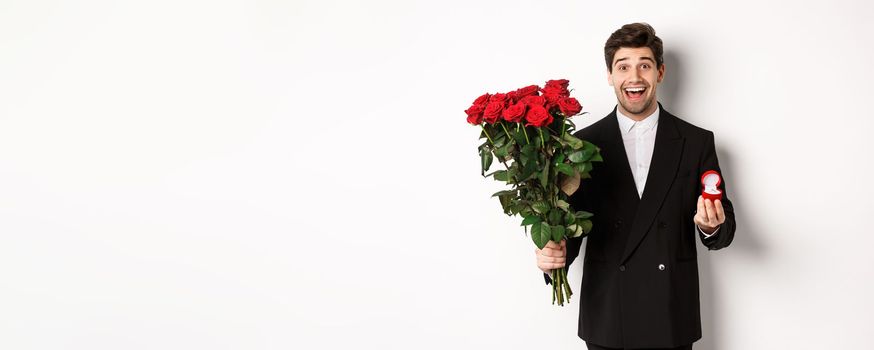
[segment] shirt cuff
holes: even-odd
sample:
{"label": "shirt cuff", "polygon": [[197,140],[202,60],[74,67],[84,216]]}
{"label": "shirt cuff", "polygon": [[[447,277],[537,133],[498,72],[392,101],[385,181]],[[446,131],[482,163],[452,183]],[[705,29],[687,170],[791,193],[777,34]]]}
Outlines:
{"label": "shirt cuff", "polygon": [[705,240],[707,238],[709,238],[719,232],[719,230],[721,226],[717,226],[716,230],[713,233],[709,234],[705,233],[696,223],[696,227],[700,233],[704,236]]}

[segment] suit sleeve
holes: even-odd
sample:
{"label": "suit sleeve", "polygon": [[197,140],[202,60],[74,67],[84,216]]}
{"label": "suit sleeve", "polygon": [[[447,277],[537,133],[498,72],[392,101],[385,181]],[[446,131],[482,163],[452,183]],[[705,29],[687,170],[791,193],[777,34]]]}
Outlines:
{"label": "suit sleeve", "polygon": [[718,233],[707,238],[699,229],[698,232],[702,243],[710,250],[716,250],[724,248],[730,245],[734,237],[736,224],[733,206],[728,196],[726,189],[726,180],[719,166],[715,147],[714,134],[708,131],[705,143],[705,148],[702,154],[701,166],[699,170],[699,177],[705,172],[709,170],[716,170],[720,175],[722,180],[718,188],[722,191],[722,203],[725,215],[725,222],[719,226]]}

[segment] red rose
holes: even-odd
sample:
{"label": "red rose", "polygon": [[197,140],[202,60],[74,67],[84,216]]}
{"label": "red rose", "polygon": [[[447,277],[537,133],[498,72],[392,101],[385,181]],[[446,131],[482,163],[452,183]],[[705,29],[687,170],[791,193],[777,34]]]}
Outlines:
{"label": "red rose", "polygon": [[518,102],[520,98],[517,91],[511,91],[506,94],[507,97],[510,102],[510,103],[514,103]]}
{"label": "red rose", "polygon": [[542,108],[546,102],[546,100],[541,96],[536,96],[532,95],[530,96],[526,96],[522,98],[521,98],[520,102],[525,104],[530,107],[537,106],[541,106]]}
{"label": "red rose", "polygon": [[500,116],[503,109],[503,103],[499,101],[494,101],[488,103],[483,113],[483,118],[487,123],[492,124],[498,121]]}
{"label": "red rose", "polygon": [[490,94],[486,93],[477,98],[473,103],[473,105],[476,105],[485,108],[485,107],[491,96]]}
{"label": "red rose", "polygon": [[474,125],[478,125],[482,123],[483,117],[483,113],[484,107],[474,104],[464,112],[468,115],[467,122]]}
{"label": "red rose", "polygon": [[525,118],[528,123],[526,125],[538,127],[542,127],[552,123],[553,119],[551,115],[544,107],[540,106],[532,106],[526,114]]}
{"label": "red rose", "polygon": [[562,113],[566,116],[572,116],[577,114],[581,111],[582,107],[578,101],[575,98],[570,97],[566,98],[563,98],[558,101],[558,106]]}
{"label": "red rose", "polygon": [[542,90],[544,96],[549,95],[554,95],[562,97],[567,97],[571,94],[570,93],[567,89],[563,89],[559,87],[547,87]]}
{"label": "red rose", "polygon": [[497,93],[493,95],[492,95],[490,99],[489,98],[489,103],[496,102],[500,103],[503,108],[509,104],[509,99],[507,95],[508,94],[501,93]]}
{"label": "red rose", "polygon": [[562,98],[571,96],[567,88],[569,83],[569,81],[565,79],[561,79],[559,80],[549,80],[546,84],[542,90],[544,98],[545,97],[550,108],[556,104]]}
{"label": "red rose", "polygon": [[535,96],[539,95],[540,87],[536,85],[531,85],[519,89],[515,91],[515,96],[519,99],[523,98],[527,96]]}
{"label": "red rose", "polygon": [[557,88],[544,88],[542,97],[544,98],[546,102],[545,107],[546,105],[547,110],[552,110],[553,107],[557,105],[559,101],[569,96],[569,92],[566,90],[561,90]]}
{"label": "red rose", "polygon": [[549,87],[562,89],[565,90],[568,88],[569,82],[567,79],[560,79],[556,80],[550,80],[546,82],[545,88]]}
{"label": "red rose", "polygon": [[502,115],[503,119],[509,122],[514,122],[512,123],[520,122],[522,118],[525,114],[527,106],[523,103],[517,103],[503,110]]}

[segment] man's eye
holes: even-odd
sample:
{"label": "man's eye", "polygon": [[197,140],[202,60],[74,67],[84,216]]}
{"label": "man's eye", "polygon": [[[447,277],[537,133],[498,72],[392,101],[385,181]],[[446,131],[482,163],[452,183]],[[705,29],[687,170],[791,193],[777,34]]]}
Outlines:
{"label": "man's eye", "polygon": [[641,67],[644,69],[649,69],[650,66],[647,64],[643,64]]}

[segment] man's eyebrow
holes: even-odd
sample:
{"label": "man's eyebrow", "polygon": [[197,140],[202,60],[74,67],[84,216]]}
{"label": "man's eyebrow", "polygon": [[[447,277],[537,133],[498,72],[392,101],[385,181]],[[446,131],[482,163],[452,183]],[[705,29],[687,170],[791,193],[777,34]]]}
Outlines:
{"label": "man's eyebrow", "polygon": [[[654,59],[648,56],[643,56],[639,58],[642,60],[648,60],[654,63],[655,62]],[[619,59],[618,59],[614,62],[614,66],[620,62],[624,60],[628,60],[630,58],[628,57],[624,57]]]}

